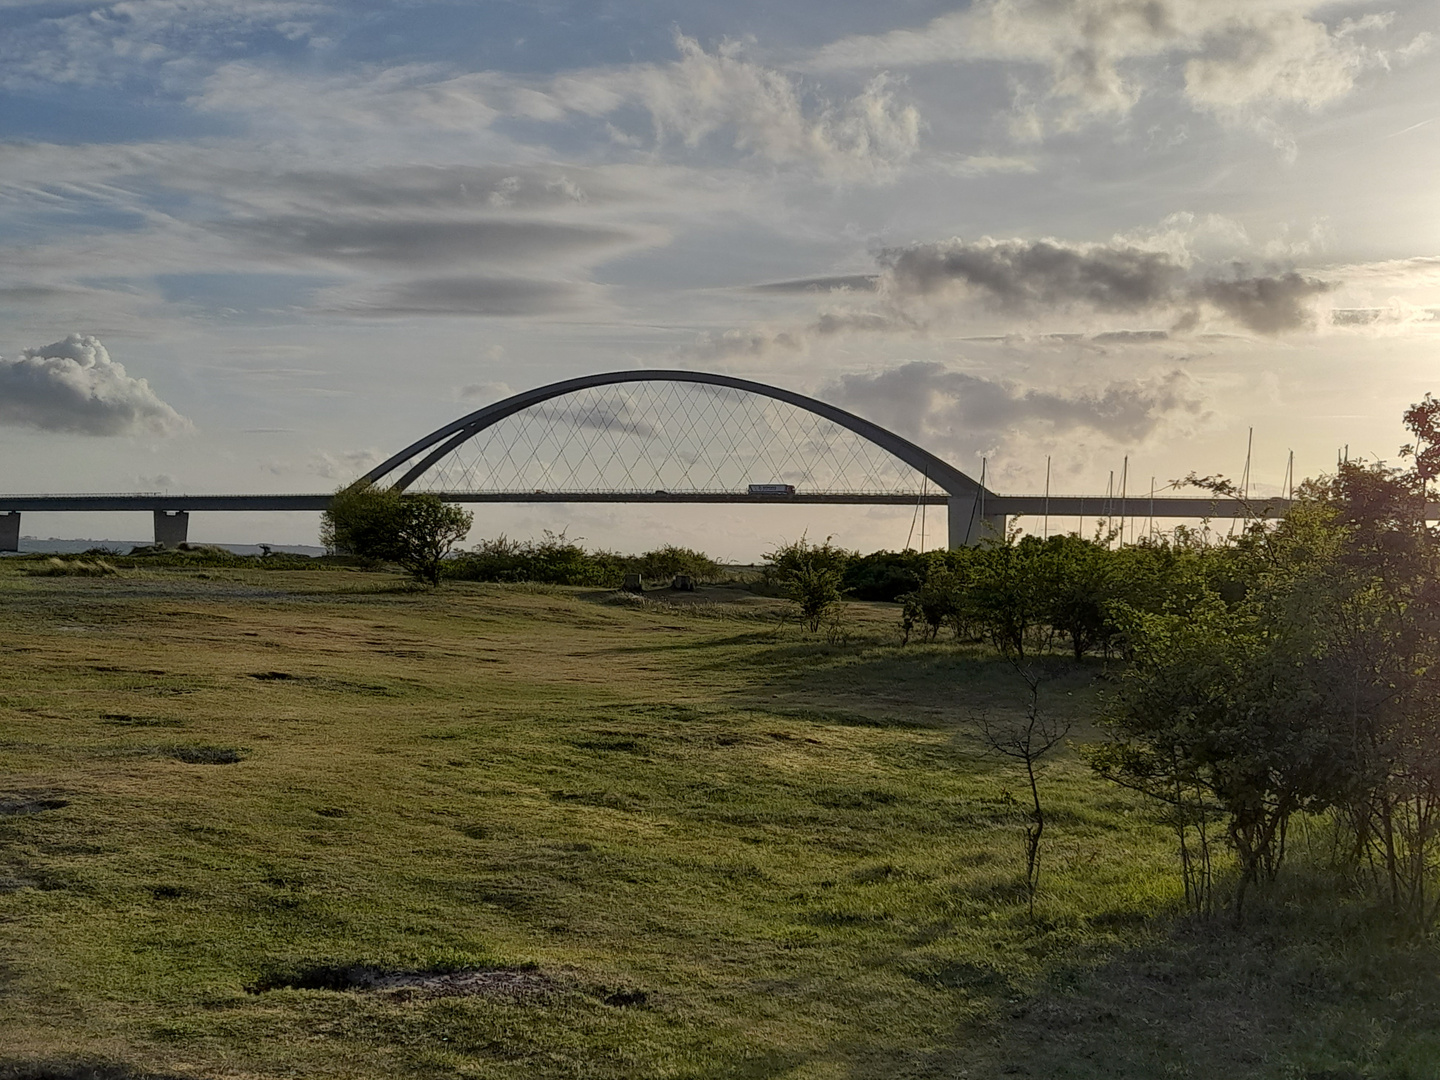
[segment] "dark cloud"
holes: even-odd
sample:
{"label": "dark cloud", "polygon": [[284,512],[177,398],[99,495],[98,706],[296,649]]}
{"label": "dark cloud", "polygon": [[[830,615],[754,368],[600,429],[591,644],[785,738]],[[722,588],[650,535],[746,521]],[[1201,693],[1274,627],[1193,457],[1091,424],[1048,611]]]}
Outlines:
{"label": "dark cloud", "polygon": [[750,291],[762,293],[793,294],[820,293],[840,291],[857,292],[875,292],[881,279],[878,274],[851,274],[847,275],[824,276],[760,284],[750,287]]}
{"label": "dark cloud", "polygon": [[601,431],[616,432],[635,436],[646,439],[654,438],[658,432],[654,425],[642,417],[638,417],[632,403],[622,398],[598,402],[590,406],[568,410],[564,415],[578,427]]}
{"label": "dark cloud", "polygon": [[43,347],[23,350],[19,358],[11,360],[0,359],[0,423],[30,427],[48,431],[103,436],[136,435],[170,435],[189,429],[190,423],[156,395],[145,380],[131,377],[95,337],[72,334],[63,340]]}
{"label": "dark cloud", "polygon": [[464,316],[519,316],[560,313],[580,307],[584,297],[584,288],[572,283],[513,278],[471,277],[467,276],[410,281],[386,287],[343,308],[344,313],[373,316],[449,315]]}
{"label": "dark cloud", "polygon": [[388,220],[288,216],[233,222],[220,227],[267,253],[281,253],[345,264],[418,268],[479,261],[511,264],[587,253],[630,245],[641,239],[637,234],[617,229],[536,221],[486,220]]}
{"label": "dark cloud", "polygon": [[1312,320],[1309,300],[1334,288],[1334,284],[1290,271],[1267,275],[1249,275],[1244,267],[1237,267],[1232,278],[1198,278],[1170,254],[1124,245],[1069,245],[1054,240],[956,241],[883,250],[879,259],[888,272],[890,289],[897,300],[934,294],[958,286],[1004,312],[1017,314],[1082,307],[1105,313],[1169,313],[1179,330],[1194,328],[1208,309],[1256,333],[1272,335],[1308,326]]}
{"label": "dark cloud", "polygon": [[1278,276],[1258,277],[1238,276],[1231,280],[1210,280],[1191,286],[1190,297],[1207,302],[1241,325],[1258,333],[1270,335],[1302,328],[1310,324],[1312,317],[1306,301],[1335,287],[1329,283],[1290,272]]}
{"label": "dark cloud", "polygon": [[852,409],[884,426],[931,444],[969,443],[1012,429],[1046,427],[1052,434],[1087,429],[1123,442],[1137,441],[1151,434],[1168,416],[1199,414],[1203,405],[1189,378],[1177,371],[1155,379],[1118,381],[1093,390],[1068,392],[1021,387],[1013,383],[950,370],[937,362],[913,362],[878,373],[845,375],[823,388],[819,397]]}
{"label": "dark cloud", "polygon": [[969,243],[957,241],[881,251],[880,262],[889,270],[896,288],[903,293],[925,295],[959,282],[984,295],[1002,309],[1015,311],[1080,303],[1104,311],[1135,312],[1168,302],[1184,278],[1184,269],[1166,254],[1129,247],[1073,247],[1054,242],[1010,240]]}

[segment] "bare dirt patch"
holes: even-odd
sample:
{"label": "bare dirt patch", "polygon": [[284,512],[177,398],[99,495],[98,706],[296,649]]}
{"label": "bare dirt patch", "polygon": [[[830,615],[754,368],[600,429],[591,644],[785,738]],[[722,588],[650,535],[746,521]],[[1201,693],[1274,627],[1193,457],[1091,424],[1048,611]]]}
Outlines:
{"label": "bare dirt patch", "polygon": [[14,796],[10,797],[0,797],[0,817],[29,815],[51,810],[61,809],[69,805],[69,800],[63,798]]}
{"label": "bare dirt patch", "polygon": [[0,1062],[0,1080],[184,1080],[174,1074],[163,1074],[133,1069],[129,1066],[110,1062],[62,1061],[32,1061],[28,1062]]}
{"label": "bare dirt patch", "polygon": [[399,999],[483,996],[505,998],[532,998],[546,995],[563,988],[556,979],[539,971],[528,969],[465,969],[446,972],[424,971],[388,971],[368,966],[317,966],[289,974],[266,977],[246,989],[253,994],[283,989],[303,989],[384,994]]}

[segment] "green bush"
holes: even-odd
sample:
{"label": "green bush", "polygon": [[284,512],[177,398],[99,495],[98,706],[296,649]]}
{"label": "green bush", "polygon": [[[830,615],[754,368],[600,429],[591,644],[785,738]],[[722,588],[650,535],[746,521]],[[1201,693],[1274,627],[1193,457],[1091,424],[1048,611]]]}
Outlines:
{"label": "green bush", "polygon": [[842,586],[845,568],[854,556],[852,552],[832,545],[828,537],[822,544],[813,544],[803,537],[797,541],[778,547],[765,555],[767,579],[780,587],[786,597],[799,606],[802,622],[811,633],[816,632],[842,599]]}
{"label": "green bush", "polygon": [[516,541],[503,536],[483,541],[468,552],[462,553],[446,561],[442,569],[444,576],[458,580],[509,583],[529,582],[541,584],[607,587],[619,587],[627,570],[627,560],[615,553],[606,551],[589,552],[563,532],[556,534],[546,530],[541,540]]}
{"label": "green bush", "polygon": [[850,559],[845,568],[842,587],[847,595],[862,600],[894,602],[919,588],[928,577],[930,564],[935,553],[922,554],[912,550],[899,552],[880,551]]}
{"label": "green bush", "polygon": [[702,552],[672,545],[667,545],[629,560],[629,571],[641,574],[646,581],[664,582],[680,574],[688,575],[700,583],[711,583],[719,580],[723,573],[721,565]]}

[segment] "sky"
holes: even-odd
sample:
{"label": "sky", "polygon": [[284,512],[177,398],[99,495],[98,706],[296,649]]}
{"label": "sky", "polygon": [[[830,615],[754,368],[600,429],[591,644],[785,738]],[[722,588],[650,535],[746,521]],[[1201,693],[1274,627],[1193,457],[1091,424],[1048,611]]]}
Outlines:
{"label": "sky", "polygon": [[[557,379],[618,368],[689,368],[741,375],[824,398],[912,438],[1002,492],[1040,491],[1050,457],[1054,492],[1098,493],[1126,467],[1134,492],[1196,472],[1241,475],[1252,428],[1251,490],[1278,492],[1292,451],[1299,477],[1333,468],[1337,452],[1395,461],[1404,407],[1440,386],[1440,9],[1430,0],[1008,0],[787,3],[234,0],[0,1],[0,491],[312,492],[333,490],[425,433],[492,400]],[[743,560],[805,532],[864,549],[903,547],[913,514],[907,509],[572,506],[484,506],[471,538],[566,529],[589,544],[635,550],[670,541]],[[315,542],[315,515],[193,515],[192,540]],[[145,518],[32,515],[27,535],[145,537]]]}

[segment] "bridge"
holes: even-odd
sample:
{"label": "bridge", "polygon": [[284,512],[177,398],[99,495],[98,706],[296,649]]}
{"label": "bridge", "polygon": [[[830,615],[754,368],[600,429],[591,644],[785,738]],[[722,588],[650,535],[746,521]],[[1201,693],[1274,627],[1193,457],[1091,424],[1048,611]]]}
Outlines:
{"label": "bridge", "polygon": [[[681,370],[628,370],[588,375],[524,391],[458,418],[404,448],[358,479],[371,483],[433,493],[446,501],[464,503],[636,503],[945,506],[951,547],[969,546],[1005,533],[1009,518],[1020,516],[1092,517],[1100,520],[1254,518],[1257,508],[1240,500],[1206,497],[1007,495],[992,491],[942,458],[874,422],[820,400],[767,384],[720,374]],[[172,547],[186,540],[190,512],[325,510],[331,494],[207,494],[116,493],[0,495],[0,551],[18,551],[21,515],[27,512],[149,511],[153,514],[155,543]],[[1285,512],[1287,500],[1273,500],[1257,513],[1272,518]]]}

